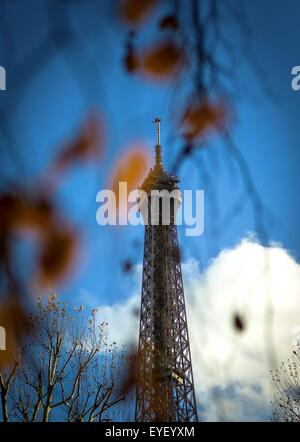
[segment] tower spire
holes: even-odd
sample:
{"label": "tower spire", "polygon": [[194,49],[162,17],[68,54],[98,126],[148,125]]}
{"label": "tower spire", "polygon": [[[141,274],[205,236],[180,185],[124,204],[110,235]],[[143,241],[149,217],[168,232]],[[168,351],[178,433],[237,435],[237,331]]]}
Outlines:
{"label": "tower spire", "polygon": [[160,143],[160,124],[162,120],[160,118],[156,118],[153,122],[156,126],[156,137],[155,156],[155,167],[163,168],[162,155],[162,147]]}

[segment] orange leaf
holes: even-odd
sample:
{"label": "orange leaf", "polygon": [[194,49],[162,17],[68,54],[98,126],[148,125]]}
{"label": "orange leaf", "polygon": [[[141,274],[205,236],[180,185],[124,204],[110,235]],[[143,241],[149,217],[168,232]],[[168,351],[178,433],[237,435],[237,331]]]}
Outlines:
{"label": "orange leaf", "polygon": [[167,79],[179,73],[184,63],[184,53],[182,49],[176,44],[170,41],[165,41],[154,46],[146,51],[143,57],[142,62],[143,69],[146,75],[148,75],[152,78],[159,79]]}
{"label": "orange leaf", "polygon": [[185,137],[190,140],[200,137],[204,135],[209,131],[213,129],[219,129],[223,127],[225,122],[225,109],[223,104],[219,103],[211,103],[200,101],[195,104],[188,106],[182,118],[182,123]]}
{"label": "orange leaf", "polygon": [[137,25],[144,21],[150,14],[153,10],[157,2],[156,0],[121,0],[120,5],[120,15],[123,21],[130,25]]}
{"label": "orange leaf", "polygon": [[33,325],[20,301],[10,294],[11,295],[6,297],[9,299],[3,301],[0,305],[0,325],[4,328],[5,332],[4,336],[5,350],[0,350],[0,369],[4,366],[11,366],[19,360],[18,351],[28,335],[28,334],[33,332]]}
{"label": "orange leaf", "polygon": [[78,134],[65,148],[58,157],[56,161],[56,165],[59,169],[70,165],[70,163],[77,161],[88,161],[101,153],[103,148],[103,129],[100,121],[98,117],[91,115],[83,125],[80,130]]}
{"label": "orange leaf", "polygon": [[175,30],[179,29],[179,23],[176,16],[172,15],[168,15],[161,20],[160,24],[160,28],[163,29],[171,29]]}
{"label": "orange leaf", "polygon": [[39,273],[40,271],[39,280],[43,283],[48,284],[64,276],[70,268],[73,261],[77,243],[77,239],[74,232],[67,228],[68,227],[60,228],[55,227],[47,233],[42,244],[39,260]]}
{"label": "orange leaf", "polygon": [[135,189],[141,185],[142,181],[146,174],[149,164],[149,155],[146,149],[133,147],[124,154],[116,165],[111,178],[111,183],[110,187],[114,192],[117,198],[117,202],[119,203],[119,182],[127,182],[127,188],[129,192]]}
{"label": "orange leaf", "polygon": [[0,222],[3,229],[8,230],[14,230],[21,227],[37,228],[42,229],[48,227],[52,218],[53,212],[53,208],[50,202],[46,198],[40,197],[30,197],[23,193],[20,192],[12,194],[7,193],[0,196]]}

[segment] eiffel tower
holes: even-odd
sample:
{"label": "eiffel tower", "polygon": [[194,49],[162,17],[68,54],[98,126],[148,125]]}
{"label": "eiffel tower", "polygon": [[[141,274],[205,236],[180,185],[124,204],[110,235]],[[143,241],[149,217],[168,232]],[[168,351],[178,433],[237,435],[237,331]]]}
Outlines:
{"label": "eiffel tower", "polygon": [[[155,119],[156,129],[155,166],[150,171],[141,187],[140,210],[144,218],[145,232],[140,321],[138,361],[135,414],[135,421],[140,422],[197,422],[197,415],[187,321],[176,222],[176,213],[181,201],[181,194],[178,186],[179,180],[176,176],[165,172],[162,160],[162,148],[160,144],[160,119]],[[153,190],[160,191],[162,196],[153,196]],[[169,206],[164,205],[167,197],[169,201]],[[172,197],[168,196],[165,191],[172,192]],[[169,211],[164,209],[164,207],[169,207]]]}

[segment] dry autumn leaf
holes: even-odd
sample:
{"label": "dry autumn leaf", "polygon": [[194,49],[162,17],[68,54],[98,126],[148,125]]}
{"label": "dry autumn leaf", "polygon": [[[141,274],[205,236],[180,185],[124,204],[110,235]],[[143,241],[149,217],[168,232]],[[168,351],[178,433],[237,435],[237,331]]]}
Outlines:
{"label": "dry autumn leaf", "polygon": [[127,356],[126,355],[127,363],[126,370],[123,376],[122,383],[122,393],[126,395],[136,387],[138,380],[138,361],[139,357],[138,355],[138,351],[134,349],[130,349],[132,350],[129,350]]}
{"label": "dry autumn leaf", "polygon": [[142,58],[142,67],[145,75],[151,78],[161,80],[165,80],[170,78],[179,73],[182,68],[183,68],[185,56],[182,48],[180,48],[177,44],[173,42],[168,40],[168,41],[161,42],[150,48],[146,50]]}
{"label": "dry autumn leaf", "polygon": [[54,281],[63,278],[69,270],[74,260],[77,243],[77,236],[70,228],[66,227],[62,228],[55,227],[48,232],[47,232],[42,243],[39,259],[39,281],[45,284],[50,284]]}
{"label": "dry autumn leaf", "polygon": [[223,127],[225,123],[226,119],[226,114],[224,105],[221,103],[210,103],[201,101],[196,103],[189,106],[186,110],[182,118],[182,125],[184,133],[186,139],[191,140],[202,137],[209,131],[219,129]]}
{"label": "dry autumn leaf", "polygon": [[170,15],[166,16],[161,20],[159,25],[160,27],[160,29],[171,29],[175,30],[179,29],[179,23],[177,17],[173,15]]}
{"label": "dry autumn leaf", "polygon": [[54,213],[54,209],[50,201],[42,196],[37,197],[39,198],[34,198],[30,201],[31,200],[24,201],[24,205],[22,211],[20,215],[19,224],[30,228],[34,228],[47,229],[53,221]]}
{"label": "dry autumn leaf", "polygon": [[69,143],[66,146],[59,155],[55,163],[55,167],[59,169],[69,166],[72,162],[81,161],[88,161],[96,157],[99,157],[102,152],[103,146],[103,128],[100,119],[92,114],[82,126],[77,136]]}
{"label": "dry autumn leaf", "polygon": [[245,327],[245,322],[244,318],[240,317],[242,316],[238,314],[235,314],[233,318],[233,325],[235,329],[237,332],[241,332],[244,331]]}
{"label": "dry autumn leaf", "polygon": [[150,15],[153,10],[155,5],[157,4],[157,0],[120,0],[120,15],[122,20],[127,24],[133,26],[137,25],[144,21]]}
{"label": "dry autumn leaf", "polygon": [[22,202],[19,196],[14,194],[5,193],[5,194],[0,195],[0,220],[1,232],[3,232],[11,229],[13,224],[15,223],[15,219],[19,217],[20,207]]}
{"label": "dry autumn leaf", "polygon": [[135,147],[128,150],[120,159],[117,163],[112,173],[110,183],[110,187],[114,192],[117,197],[117,202],[119,205],[119,182],[126,182],[128,191],[129,192],[137,188],[141,183],[147,172],[150,161],[148,151],[144,148],[135,148]]}
{"label": "dry autumn leaf", "polygon": [[129,47],[125,55],[124,60],[124,66],[127,72],[131,73],[136,72],[139,66],[139,62],[138,58],[135,53],[133,49],[134,48]]}
{"label": "dry autumn leaf", "polygon": [[124,273],[128,273],[132,271],[133,269],[133,262],[130,260],[128,259],[122,262],[122,269]]}
{"label": "dry autumn leaf", "polygon": [[20,228],[27,228],[40,229],[47,228],[52,220],[53,212],[53,208],[50,202],[45,198],[41,196],[36,197],[32,196],[30,197],[20,191],[17,193],[11,194],[7,193],[0,196],[0,224],[3,230],[10,231]]}
{"label": "dry autumn leaf", "polygon": [[5,366],[14,364],[17,360],[18,349],[22,344],[28,333],[33,333],[33,325],[29,319],[26,311],[19,301],[14,296],[10,296],[0,304],[0,323],[5,331],[5,345],[6,349],[4,351],[0,351],[0,369]]}

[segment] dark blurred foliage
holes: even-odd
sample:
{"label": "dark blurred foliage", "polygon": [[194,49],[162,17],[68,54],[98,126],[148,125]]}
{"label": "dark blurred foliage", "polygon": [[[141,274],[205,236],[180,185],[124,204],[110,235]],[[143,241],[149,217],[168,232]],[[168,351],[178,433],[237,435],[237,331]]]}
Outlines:
{"label": "dark blurred foliage", "polygon": [[[60,150],[58,155],[48,169],[27,188],[21,187],[17,180],[0,194],[0,241],[1,281],[2,290],[1,303],[1,310],[4,317],[9,316],[8,337],[15,337],[15,345],[21,341],[21,335],[26,336],[26,331],[32,331],[32,328],[25,327],[26,310],[32,301],[35,289],[39,294],[38,286],[47,289],[69,275],[76,257],[80,234],[63,215],[55,202],[54,193],[63,175],[67,173],[72,163],[79,162],[82,166],[87,161],[98,161],[102,150],[102,133],[100,121],[93,117],[89,117],[76,136]],[[27,276],[25,280],[19,277],[17,269],[17,259],[15,253],[15,244],[20,241],[21,237],[29,237],[35,250],[36,262],[33,274]],[[0,324],[8,323],[7,319]]]}
{"label": "dark blurred foliage", "polygon": [[233,323],[234,329],[238,332],[243,332],[245,329],[245,321],[237,312],[233,317]]}
{"label": "dark blurred foliage", "polygon": [[158,2],[155,0],[146,0],[142,1],[136,0],[121,0],[119,6],[119,11],[121,19],[129,25],[135,27],[142,23],[151,13]]}

